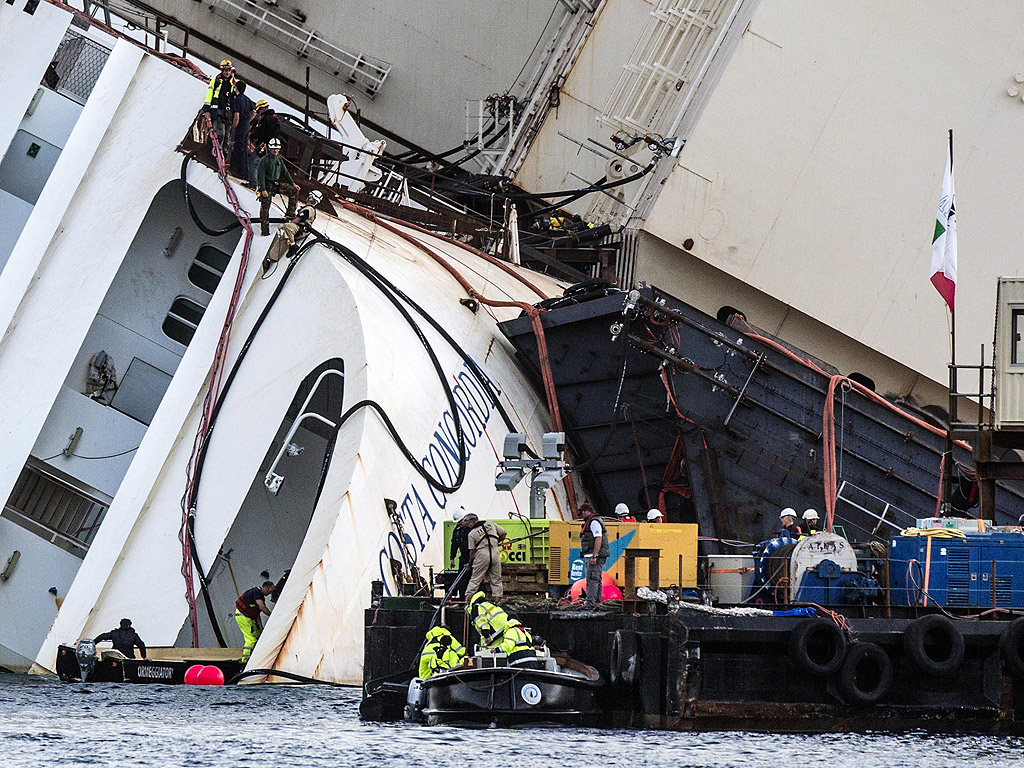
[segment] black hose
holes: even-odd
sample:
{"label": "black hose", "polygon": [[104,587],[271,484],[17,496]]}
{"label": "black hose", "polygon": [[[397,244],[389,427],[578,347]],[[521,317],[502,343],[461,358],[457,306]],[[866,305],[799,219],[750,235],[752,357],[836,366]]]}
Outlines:
{"label": "black hose", "polygon": [[234,685],[245,678],[257,676],[267,677],[272,676],[280,677],[302,683],[325,685],[333,687],[351,688],[352,686],[335,682],[322,680],[284,671],[271,669],[256,669],[239,672],[224,684],[226,685]]}
{"label": "black hose", "polygon": [[[189,186],[186,179],[188,163],[197,156],[195,152],[189,152],[183,157],[180,173],[184,197],[190,216],[195,224],[203,233],[213,237],[221,236],[241,227],[242,223],[237,219],[222,229],[214,229],[203,222],[195,208],[189,193]],[[286,222],[287,218],[270,218],[268,223],[281,223]]]}
{"label": "black hose", "polygon": [[400,437],[392,422],[382,407],[373,400],[364,400],[351,406],[339,419],[339,427],[360,408],[369,407],[376,411],[383,421],[399,448],[421,477],[433,488],[444,493],[455,493],[464,481],[467,462],[465,439],[457,404],[443,368],[428,339],[392,290],[398,290],[352,251],[338,242],[325,238],[320,242],[336,252],[374,283],[406,321],[424,347],[441,382],[453,417],[459,452],[459,465],[452,485],[447,485],[435,478],[419,463]]}
{"label": "black hose", "polygon": [[[474,376],[489,395],[493,404],[501,416],[509,432],[521,432],[516,426],[501,402],[490,381],[482,371],[478,365],[438,321],[412,298],[386,278],[369,263],[352,253],[352,258],[345,257],[362,272],[368,273],[375,280],[384,284],[411,307],[428,322],[431,326],[460,357],[467,365]],[[353,257],[359,264],[352,262]],[[319,237],[327,238],[317,233]]]}
{"label": "black hose", "polygon": [[217,620],[205,573],[196,550],[196,544],[194,534],[194,516],[188,516],[187,534],[189,538],[191,555],[199,577],[201,591],[213,630],[220,647],[224,648],[228,647]]}
{"label": "black hose", "polygon": [[210,236],[218,236],[226,234],[242,226],[241,222],[236,219],[232,223],[225,227],[220,229],[215,229],[206,225],[200,218],[194,206],[189,193],[189,186],[186,179],[188,163],[196,156],[196,152],[189,152],[184,157],[181,165],[180,176],[185,201],[190,215],[197,227],[204,233]]}

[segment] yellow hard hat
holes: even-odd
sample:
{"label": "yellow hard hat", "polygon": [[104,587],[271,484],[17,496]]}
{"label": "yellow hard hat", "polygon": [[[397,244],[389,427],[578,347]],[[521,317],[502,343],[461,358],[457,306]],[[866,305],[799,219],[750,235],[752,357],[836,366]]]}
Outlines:
{"label": "yellow hard hat", "polygon": [[222,69],[229,69],[233,66],[230,60],[225,59],[221,61],[219,67]]}
{"label": "yellow hard hat", "polygon": [[269,107],[268,101],[261,99],[256,102],[255,107],[256,110],[263,109]]}

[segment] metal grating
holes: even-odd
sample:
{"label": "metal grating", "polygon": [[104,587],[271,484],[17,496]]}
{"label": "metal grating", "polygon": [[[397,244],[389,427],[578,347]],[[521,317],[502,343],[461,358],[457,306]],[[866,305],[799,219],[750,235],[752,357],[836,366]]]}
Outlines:
{"label": "metal grating", "polygon": [[631,135],[662,134],[672,125],[679,107],[687,97],[706,59],[714,54],[720,31],[734,5],[736,0],[660,0],[620,76],[604,108],[603,122]]}
{"label": "metal grating", "polygon": [[25,465],[4,508],[4,516],[60,546],[81,556],[88,549],[96,534],[108,507],[106,503],[100,501],[30,465]]}
{"label": "metal grating", "polygon": [[79,103],[84,105],[96,83],[111,51],[73,29],[68,29],[43,77],[42,84],[47,87]]}
{"label": "metal grating", "polygon": [[308,30],[273,11],[270,7],[261,6],[252,0],[210,0],[210,9],[222,17],[244,26],[256,35],[301,58],[307,59],[312,66],[343,79],[359,88],[372,98],[377,94],[390,72],[392,66],[385,61],[349,52],[322,39],[315,30]]}
{"label": "metal grating", "polygon": [[946,604],[953,606],[966,606],[970,604],[970,552],[965,548],[949,546],[947,560],[947,593]]}

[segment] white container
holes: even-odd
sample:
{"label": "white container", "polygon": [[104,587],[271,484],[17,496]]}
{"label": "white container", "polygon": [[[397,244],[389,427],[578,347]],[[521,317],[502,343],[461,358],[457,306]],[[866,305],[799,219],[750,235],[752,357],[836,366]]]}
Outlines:
{"label": "white container", "polygon": [[708,579],[709,589],[719,604],[740,604],[747,597],[754,573],[754,557],[747,555],[708,555],[709,566]]}

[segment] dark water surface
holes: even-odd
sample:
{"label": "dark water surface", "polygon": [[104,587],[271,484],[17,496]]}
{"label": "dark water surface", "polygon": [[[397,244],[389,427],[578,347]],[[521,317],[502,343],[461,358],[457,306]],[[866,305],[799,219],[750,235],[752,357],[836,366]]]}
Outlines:
{"label": "dark water surface", "polygon": [[932,735],[920,733],[781,737],[748,733],[689,734],[661,732],[581,730],[478,731],[360,723],[357,716],[358,690],[321,687],[252,686],[225,688],[191,688],[154,685],[62,684],[54,679],[0,675],[0,768],[106,766],[237,768],[253,766],[310,768],[352,766],[429,766],[433,768],[598,768],[605,766],[737,767],[760,766],[863,768],[966,766],[1024,766],[1024,738]]}

